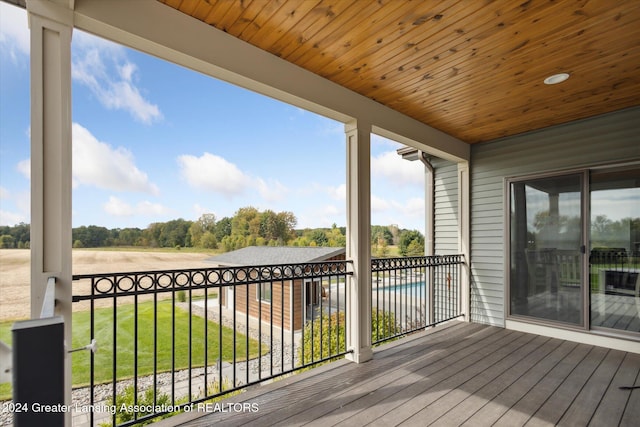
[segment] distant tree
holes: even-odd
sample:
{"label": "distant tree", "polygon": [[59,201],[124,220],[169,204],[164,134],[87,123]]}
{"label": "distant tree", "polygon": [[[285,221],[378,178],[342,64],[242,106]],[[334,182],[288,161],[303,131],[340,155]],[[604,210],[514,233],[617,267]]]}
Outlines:
{"label": "distant tree", "polygon": [[415,239],[411,241],[407,247],[406,256],[424,256],[425,253],[424,240],[420,241],[420,239]]}
{"label": "distant tree", "polygon": [[160,237],[162,233],[163,223],[150,223],[143,233],[143,238],[147,241],[147,245],[153,247],[157,247],[161,246],[160,241]]}
{"label": "distant tree", "polygon": [[216,218],[215,214],[211,213],[205,213],[200,216],[200,218],[195,222],[198,222],[203,229],[203,230],[213,232],[215,229],[216,222]]}
{"label": "distant tree", "polygon": [[346,247],[346,238],[345,234],[346,230],[343,232],[341,228],[340,228],[334,223],[332,226],[331,230],[326,233],[328,237],[328,246],[335,247]]}
{"label": "distant tree", "polygon": [[118,235],[118,239],[119,245],[128,246],[136,246],[139,242],[142,235],[142,230],[138,228],[124,228],[119,231]]}
{"label": "distant tree", "polygon": [[399,245],[399,251],[402,256],[417,256],[424,255],[424,237],[419,231],[415,230],[405,230],[400,234]]}
{"label": "distant tree", "polygon": [[231,220],[232,229],[231,227],[231,235],[242,236],[248,236],[252,234],[259,235],[260,227],[260,219],[258,210],[255,208],[250,206],[248,207],[240,208]]}
{"label": "distant tree", "polygon": [[192,222],[181,218],[169,221],[163,224],[161,228],[161,233],[159,239],[160,247],[175,247],[179,246],[183,247],[187,247],[191,246],[191,241],[189,233],[189,229],[191,226]]}
{"label": "distant tree", "polygon": [[388,244],[387,243],[385,239],[383,238],[378,237],[377,239],[372,242],[372,256],[380,258],[388,256],[389,252]]}
{"label": "distant tree", "polygon": [[276,216],[276,239],[286,244],[289,240],[295,236],[294,230],[297,224],[297,219],[293,213],[288,211],[279,212]]}
{"label": "distant tree", "polygon": [[15,247],[15,240],[13,236],[6,234],[0,236],[0,248],[5,249],[11,249]]}
{"label": "distant tree", "polygon": [[378,244],[382,244],[382,240],[386,241],[386,245],[393,245],[393,235],[391,231],[388,226],[379,226],[373,225],[375,226],[371,226],[371,236],[372,242],[376,242]]}
{"label": "distant tree", "polygon": [[105,227],[92,225],[88,226],[82,226],[72,229],[72,241],[81,240],[84,246],[85,247],[94,248],[108,246],[111,235],[110,230]]}
{"label": "distant tree", "polygon": [[293,240],[290,243],[291,246],[300,247],[306,247],[310,246],[310,241],[308,237],[303,235],[297,237]]}
{"label": "distant tree", "polygon": [[30,224],[20,223],[10,228],[10,232],[8,233],[1,232],[0,234],[9,234],[13,236],[15,244],[18,248],[25,247],[29,248],[30,238]]}
{"label": "distant tree", "polygon": [[214,234],[218,242],[222,241],[223,238],[231,235],[232,225],[232,221],[230,217],[225,217],[216,222]]}
{"label": "distant tree", "polygon": [[200,240],[200,247],[208,249],[215,249],[218,247],[218,243],[216,238],[214,234],[210,231],[206,231],[202,236]]}
{"label": "distant tree", "polygon": [[[201,241],[205,233],[210,233],[215,240],[215,235],[214,235],[216,224],[215,219],[215,215],[211,213],[207,214],[203,214],[198,220],[193,222],[189,228],[189,233],[191,245],[194,247],[205,247]],[[211,244],[211,237],[208,237],[208,244]]]}
{"label": "distant tree", "polygon": [[326,235],[325,231],[324,231],[320,229],[316,229],[312,230],[309,236],[311,244],[315,246],[328,246],[329,244],[329,240]]}
{"label": "distant tree", "polygon": [[390,232],[392,235],[392,242],[391,244],[395,245],[399,245],[399,241],[401,232],[400,231],[397,225],[393,224],[387,227]]}

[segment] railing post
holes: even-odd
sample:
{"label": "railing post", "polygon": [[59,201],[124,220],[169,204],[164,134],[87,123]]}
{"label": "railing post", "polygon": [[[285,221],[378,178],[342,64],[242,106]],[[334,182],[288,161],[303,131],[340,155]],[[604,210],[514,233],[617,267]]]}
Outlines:
{"label": "railing post", "polygon": [[426,278],[427,294],[427,317],[429,325],[435,323],[435,294],[434,290],[435,282],[435,276],[434,271],[435,267],[433,264],[433,255],[426,258],[427,270]]}
{"label": "railing post", "polygon": [[[71,38],[73,26],[73,11],[63,6],[63,2],[39,0],[26,0],[30,30],[31,104],[31,311],[31,318],[39,318],[48,277],[55,276],[57,280],[56,293],[57,304],[55,313],[64,318],[64,336],[67,343],[71,343],[72,263],[72,228],[71,195],[72,191],[71,116]],[[65,404],[71,405],[71,358],[65,355]],[[71,425],[71,418],[68,411],[65,415],[65,425]]]}
{"label": "railing post", "polygon": [[371,337],[371,271],[370,204],[370,141],[371,125],[354,121],[345,125],[347,152],[347,259],[353,260],[353,275],[349,287],[347,333],[347,347],[350,352],[346,358],[359,363],[372,359]]}
{"label": "railing post", "polygon": [[62,317],[56,316],[46,318],[21,321],[15,323],[12,328],[13,346],[13,401],[16,407],[13,421],[16,426],[64,426],[68,406],[64,401],[65,390],[64,385],[65,374],[64,369],[65,353],[64,342],[64,323]]}

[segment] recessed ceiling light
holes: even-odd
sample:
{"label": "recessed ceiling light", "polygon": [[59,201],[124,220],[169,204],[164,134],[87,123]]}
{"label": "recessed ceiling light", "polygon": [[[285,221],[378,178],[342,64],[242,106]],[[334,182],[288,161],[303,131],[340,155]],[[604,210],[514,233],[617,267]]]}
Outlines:
{"label": "recessed ceiling light", "polygon": [[545,84],[550,85],[557,84],[563,82],[569,78],[571,76],[567,73],[560,73],[558,74],[552,75],[546,78],[544,81]]}

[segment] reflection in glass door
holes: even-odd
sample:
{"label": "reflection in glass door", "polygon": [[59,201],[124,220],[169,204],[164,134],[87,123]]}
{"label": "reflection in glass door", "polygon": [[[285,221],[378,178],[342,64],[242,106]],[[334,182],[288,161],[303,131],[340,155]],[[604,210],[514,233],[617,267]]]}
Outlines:
{"label": "reflection in glass door", "polygon": [[510,316],[524,316],[565,323],[577,326],[584,326],[584,307],[583,266],[584,250],[582,211],[583,173],[510,182],[510,227]]}
{"label": "reflection in glass door", "polygon": [[640,167],[630,169],[606,170],[592,173],[590,179],[590,252],[589,263],[591,298],[591,326],[640,333]]}

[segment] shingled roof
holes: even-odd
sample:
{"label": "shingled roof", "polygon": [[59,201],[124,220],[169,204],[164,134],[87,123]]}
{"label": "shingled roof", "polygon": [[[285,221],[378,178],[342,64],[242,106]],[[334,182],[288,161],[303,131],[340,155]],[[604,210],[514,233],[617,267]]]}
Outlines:
{"label": "shingled roof", "polygon": [[218,265],[229,266],[260,265],[293,264],[326,260],[345,253],[345,247],[294,247],[272,246],[250,246],[241,249],[221,254],[207,259],[207,261]]}

